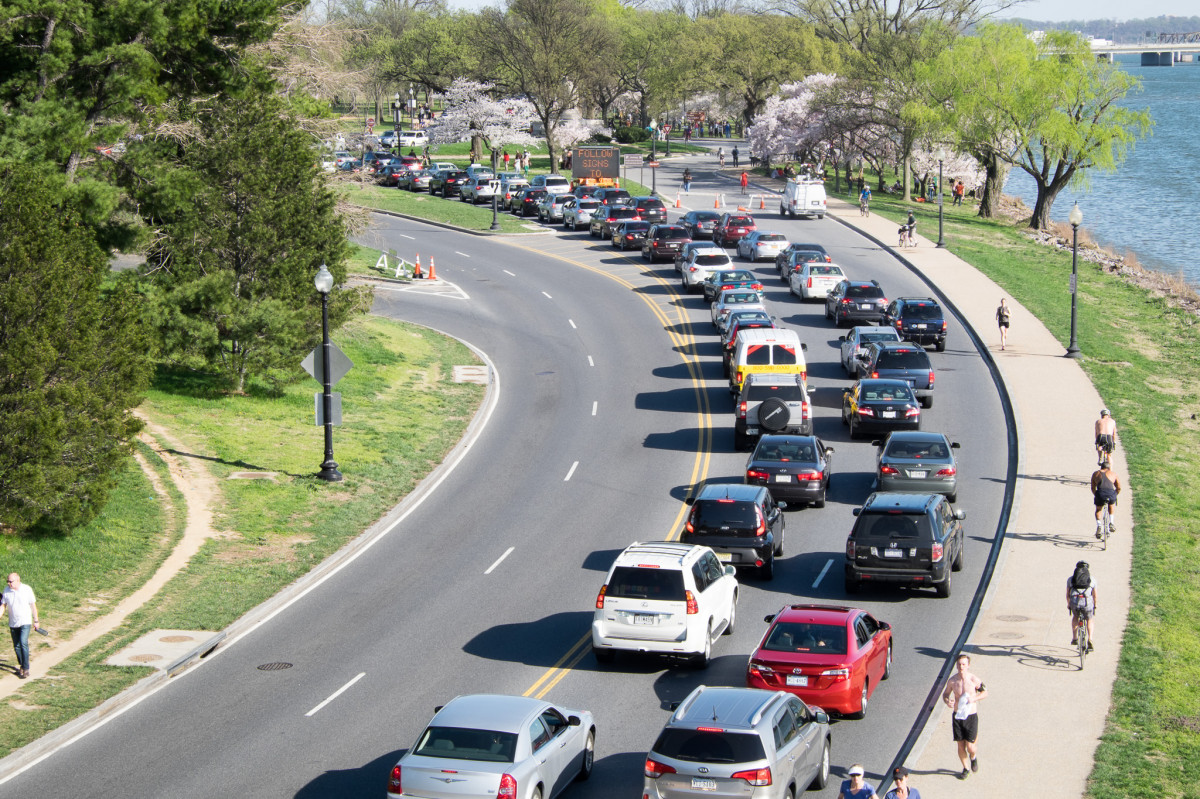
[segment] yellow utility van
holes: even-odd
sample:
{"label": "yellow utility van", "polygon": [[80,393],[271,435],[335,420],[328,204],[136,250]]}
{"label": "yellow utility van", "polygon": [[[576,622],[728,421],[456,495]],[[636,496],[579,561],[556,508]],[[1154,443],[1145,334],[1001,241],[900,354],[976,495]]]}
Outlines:
{"label": "yellow utility van", "polygon": [[807,389],[807,372],[805,355],[806,345],[801,343],[795,331],[776,328],[757,328],[740,332],[730,368],[730,392],[736,394],[740,392],[747,374],[759,372],[801,375]]}

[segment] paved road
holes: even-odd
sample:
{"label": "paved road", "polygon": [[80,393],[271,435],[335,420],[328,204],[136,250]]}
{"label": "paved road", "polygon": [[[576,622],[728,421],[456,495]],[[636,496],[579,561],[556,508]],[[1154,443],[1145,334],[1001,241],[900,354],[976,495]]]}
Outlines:
{"label": "paved road", "polygon": [[[16,795],[338,795],[380,792],[389,767],[438,704],[458,693],[482,690],[539,694],[596,710],[599,727],[597,780],[571,789],[575,797],[637,795],[642,757],[666,716],[661,707],[702,682],[738,684],[765,614],[796,598],[844,601],[838,569],[852,506],[868,492],[874,452],[867,442],[849,443],[836,417],[842,379],[832,330],[816,305],[801,305],[785,293],[769,264],[758,265],[777,315],[807,342],[818,406],[817,432],[837,449],[833,491],[826,509],[788,512],[788,552],[772,584],[746,579],[737,634],[718,643],[715,663],[704,673],[664,668],[660,661],[624,660],[600,671],[583,645],[595,593],[614,554],[631,541],[665,538],[679,529],[684,497],[698,477],[738,479],[746,456],[733,452],[729,403],[702,300],[679,297],[670,263],[651,268],[578,234],[503,242],[463,236],[410,221],[387,220],[379,235],[403,255],[436,256],[439,275],[462,292],[380,292],[376,310],[452,332],[485,350],[501,372],[500,399],[490,425],[437,494],[369,552],[264,627],[5,787]],[[852,761],[891,758],[962,622],[966,601],[995,533],[1006,458],[998,400],[981,361],[954,324],[947,353],[931,355],[939,374],[938,397],[925,422],[963,442],[960,505],[969,511],[967,563],[950,601],[889,590],[854,599],[897,627],[896,676],[876,694],[868,721],[836,724],[834,760],[839,773]],[[880,250],[828,220],[778,223],[778,230],[822,241],[855,276],[878,277],[891,295],[927,293],[919,281]],[[305,714],[360,674],[365,675],[313,716]],[[290,662],[288,670],[259,671],[257,665]]]}

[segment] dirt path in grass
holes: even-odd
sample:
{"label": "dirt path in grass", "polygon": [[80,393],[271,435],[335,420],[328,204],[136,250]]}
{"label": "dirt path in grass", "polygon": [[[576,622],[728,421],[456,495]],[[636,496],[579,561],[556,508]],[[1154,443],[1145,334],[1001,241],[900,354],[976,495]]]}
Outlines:
{"label": "dirt path in grass", "polygon": [[48,678],[47,672],[67,658],[121,625],[130,614],[150,601],[167,582],[184,568],[206,540],[216,533],[212,526],[212,503],[219,493],[217,481],[198,460],[187,456],[184,448],[168,431],[136,410],[146,427],[139,437],[167,464],[171,480],[184,498],[184,508],[175,508],[157,472],[140,455],[135,457],[158,496],[171,513],[186,513],[186,524],[183,535],[163,562],[143,586],[119,602],[109,612],[80,628],[65,631],[67,637],[61,639],[53,617],[41,616],[44,625],[52,631],[48,638],[33,634],[30,639],[31,661],[30,678],[22,680],[12,671],[16,659],[9,650],[4,657],[5,668],[0,677],[0,697],[10,697],[29,681]]}

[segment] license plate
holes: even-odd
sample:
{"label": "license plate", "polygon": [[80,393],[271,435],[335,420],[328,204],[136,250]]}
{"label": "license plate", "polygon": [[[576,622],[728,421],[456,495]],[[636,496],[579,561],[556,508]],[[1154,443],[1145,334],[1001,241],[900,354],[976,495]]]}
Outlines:
{"label": "license plate", "polygon": [[928,473],[924,469],[919,471],[909,471],[909,476],[915,478],[925,478]]}
{"label": "license plate", "polygon": [[923,324],[917,324],[913,326],[916,327],[914,328],[923,330],[927,328],[927,325],[922,323]]}
{"label": "license plate", "polygon": [[636,614],[632,616],[632,623],[635,625],[652,625],[654,622],[654,616],[649,614]]}
{"label": "license plate", "polygon": [[719,561],[729,563],[727,562],[732,562],[732,554],[725,552],[717,552],[716,555]]}
{"label": "license plate", "polygon": [[717,791],[717,784],[715,780],[711,779],[699,778],[693,777],[691,780],[691,786],[692,790],[707,791]]}
{"label": "license plate", "polygon": [[873,306],[870,304],[860,304],[860,310],[871,310]]}
{"label": "license plate", "polygon": [[808,684],[808,677],[804,676],[788,675],[786,678],[786,685],[797,687],[806,687]]}
{"label": "license plate", "polygon": [[790,482],[791,476],[787,474],[779,474],[775,475],[775,482],[783,483]]}
{"label": "license plate", "polygon": [[896,411],[883,411],[881,414],[882,418],[896,418]]}
{"label": "license plate", "polygon": [[883,552],[883,556],[886,558],[899,558],[903,557],[903,551],[899,549],[885,549]]}

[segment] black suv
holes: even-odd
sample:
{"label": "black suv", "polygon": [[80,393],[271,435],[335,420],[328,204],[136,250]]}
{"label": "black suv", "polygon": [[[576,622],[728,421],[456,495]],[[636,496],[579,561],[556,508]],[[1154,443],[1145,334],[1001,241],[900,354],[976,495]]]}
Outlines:
{"label": "black suv", "polygon": [[904,297],[893,300],[886,310],[882,325],[894,327],[903,339],[925,346],[933,345],[937,352],[944,352],[946,344],[947,324],[942,310],[936,301],[931,298]]}
{"label": "black suv", "polygon": [[857,518],[846,544],[845,587],[848,594],[857,593],[864,582],[897,583],[921,587],[932,586],[940,597],[949,597],[951,592],[951,572],[962,569],[965,536],[961,522],[965,517],[965,511],[953,508],[945,496],[937,494],[875,492],[871,494],[864,505],[853,512]]}
{"label": "black suv", "polygon": [[765,486],[738,484],[707,484],[689,502],[692,506],[680,539],[684,543],[708,546],[717,552],[722,561],[736,565],[757,566],[761,578],[772,579],[774,558],[783,554],[785,527],[783,514]]}
{"label": "black suv", "polygon": [[603,205],[609,206],[630,204],[632,200],[630,193],[626,190],[612,187],[602,187],[593,194],[592,197]]}
{"label": "black suv", "polygon": [[461,188],[468,178],[467,172],[459,170],[449,170],[435,172],[431,177],[429,189],[431,195],[440,193],[444,199],[458,195]]}
{"label": "black suv", "polygon": [[932,407],[935,382],[935,374],[927,353],[919,346],[909,343],[883,342],[875,342],[870,344],[860,366],[862,378],[881,378],[901,380],[909,384],[924,409]]}
{"label": "black suv", "polygon": [[630,204],[638,209],[638,215],[644,220],[652,222],[665,222],[667,218],[667,210],[662,200],[657,197],[651,196],[638,196],[633,198]]}
{"label": "black suv", "polygon": [[877,280],[857,281],[844,280],[827,293],[825,307],[825,318],[834,320],[838,327],[848,323],[859,323],[863,322],[881,324],[887,307],[888,301]]}

